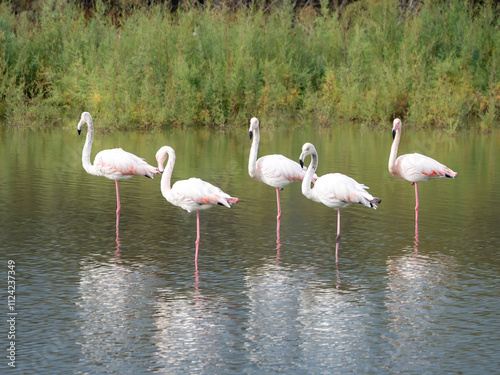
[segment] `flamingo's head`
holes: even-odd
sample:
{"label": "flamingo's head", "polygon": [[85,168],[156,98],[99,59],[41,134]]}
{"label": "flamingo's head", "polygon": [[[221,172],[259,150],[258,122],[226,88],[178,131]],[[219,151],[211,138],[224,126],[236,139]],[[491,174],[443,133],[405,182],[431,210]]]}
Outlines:
{"label": "flamingo's head", "polygon": [[311,154],[316,153],[316,151],[314,145],[310,143],[305,143],[302,148],[302,152],[299,159],[300,165],[303,169],[304,165],[304,161],[306,156]]}
{"label": "flamingo's head", "polygon": [[82,112],[80,120],[77,126],[77,129],[79,136],[81,132],[81,129],[84,123],[88,123],[86,124],[88,125],[92,123],[92,117],[89,112]]}
{"label": "flamingo's head", "polygon": [[259,128],[259,120],[255,117],[253,117],[250,121],[250,125],[249,134],[250,140],[251,138],[252,140],[253,132]]}
{"label": "flamingo's head", "polygon": [[156,159],[158,163],[158,169],[159,173],[163,173],[164,169],[164,166],[165,162],[169,156],[169,154],[171,158],[175,159],[175,152],[171,147],[167,146],[163,146],[157,151],[156,155]]}
{"label": "flamingo's head", "polygon": [[397,119],[394,119],[393,124],[392,134],[393,140],[395,136],[397,131],[400,130],[402,124],[400,119],[399,118],[395,118]]}

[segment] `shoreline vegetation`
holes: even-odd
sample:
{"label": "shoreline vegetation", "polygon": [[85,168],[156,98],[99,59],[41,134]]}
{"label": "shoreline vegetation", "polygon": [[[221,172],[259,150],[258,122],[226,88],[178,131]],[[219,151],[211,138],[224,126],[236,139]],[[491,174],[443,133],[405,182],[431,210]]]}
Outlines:
{"label": "shoreline vegetation", "polygon": [[139,0],[103,1],[40,0],[36,11],[23,10],[16,1],[0,3],[0,121],[10,126],[45,128],[76,123],[82,111],[89,111],[105,129],[143,129],[248,126],[249,119],[255,115],[269,123],[277,123],[287,117],[303,117],[325,126],[341,121],[354,121],[376,127],[387,126],[397,116],[411,126],[457,130],[476,126],[487,131],[497,122],[500,109],[500,33],[499,26],[500,6],[493,0],[412,1],[416,9],[405,9],[403,0],[342,1],[322,0],[295,6],[289,2],[180,2],[143,5]]}

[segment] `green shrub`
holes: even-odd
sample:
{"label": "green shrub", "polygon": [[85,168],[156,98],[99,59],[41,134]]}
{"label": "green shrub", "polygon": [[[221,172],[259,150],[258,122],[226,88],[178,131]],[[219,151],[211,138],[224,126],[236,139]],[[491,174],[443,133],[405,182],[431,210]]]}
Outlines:
{"label": "green shrub", "polygon": [[372,0],[352,3],[343,10],[341,16],[325,7],[294,9],[285,3],[268,9],[260,6],[229,8],[211,3],[204,6],[184,6],[173,13],[164,4],[145,7],[129,4],[119,12],[110,10],[109,3],[97,2],[91,14],[63,0],[47,0],[36,17],[28,17],[26,13],[15,14],[6,2],[0,3],[0,115],[11,124],[51,125],[58,118],[75,120],[83,110],[90,111],[110,128],[158,128],[164,126],[227,126],[233,123],[246,125],[251,116],[270,118],[286,116],[312,117],[324,125],[343,118],[374,124],[385,124],[397,116],[419,126],[464,127],[472,120],[479,119],[488,129],[495,121],[499,105],[498,67],[500,35],[497,18],[498,6],[490,0],[478,6],[458,0],[423,3],[417,13],[401,15],[397,0]]}

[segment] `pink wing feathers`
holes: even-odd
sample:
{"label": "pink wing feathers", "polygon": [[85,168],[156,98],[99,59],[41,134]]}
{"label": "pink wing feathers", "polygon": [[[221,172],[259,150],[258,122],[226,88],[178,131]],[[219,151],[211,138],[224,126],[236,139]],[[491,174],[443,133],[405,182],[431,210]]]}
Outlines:
{"label": "pink wing feathers", "polygon": [[457,173],[432,158],[416,153],[411,154],[406,154],[397,158],[396,165],[399,171],[401,177],[413,182],[419,182],[426,181],[433,178],[456,178]]}
{"label": "pink wing feathers", "polygon": [[239,199],[231,196],[224,192],[219,188],[209,183],[198,178],[189,178],[191,179],[178,181],[172,186],[170,193],[171,203],[180,207],[189,212],[205,209],[217,204],[223,205],[230,208],[232,203],[237,203]]}
{"label": "pink wing feathers", "polygon": [[375,198],[364,189],[368,189],[368,187],[359,183],[350,177],[339,173],[331,173],[322,176],[317,179],[312,191],[317,201],[322,203],[329,207],[336,208],[344,208],[349,206],[354,203],[360,203],[368,207],[376,209],[377,207],[374,201]]}
{"label": "pink wing feathers", "polygon": [[257,161],[257,166],[256,168],[261,181],[271,186],[278,188],[282,188],[293,182],[302,181],[305,175],[305,169],[302,169],[299,164],[284,156],[279,154],[274,154],[261,157]]}
{"label": "pink wing feathers", "polygon": [[115,148],[101,151],[95,156],[94,165],[97,173],[113,180],[129,179],[135,175],[142,175],[151,178],[158,173],[158,169],[150,165],[143,159],[120,148]]}

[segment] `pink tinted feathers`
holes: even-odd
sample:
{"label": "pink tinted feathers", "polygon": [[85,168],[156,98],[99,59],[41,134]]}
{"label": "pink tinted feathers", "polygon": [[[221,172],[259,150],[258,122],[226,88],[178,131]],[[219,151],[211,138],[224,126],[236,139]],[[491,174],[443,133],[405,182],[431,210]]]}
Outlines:
{"label": "pink tinted feathers", "polygon": [[103,150],[97,154],[94,163],[95,166],[100,169],[104,176],[113,179],[125,178],[130,178],[135,175],[140,175],[153,178],[155,174],[159,174],[158,169],[150,165],[143,159],[120,148],[114,148],[116,149]]}

